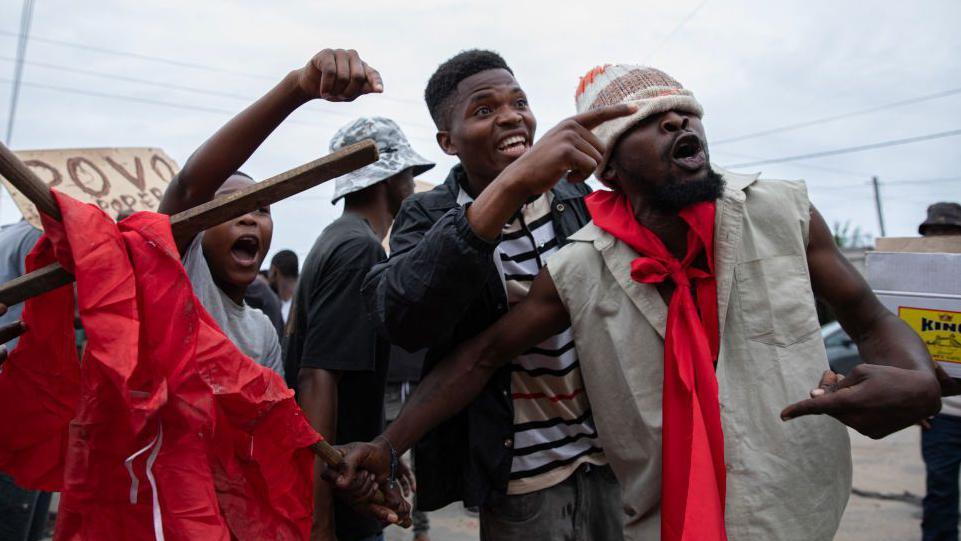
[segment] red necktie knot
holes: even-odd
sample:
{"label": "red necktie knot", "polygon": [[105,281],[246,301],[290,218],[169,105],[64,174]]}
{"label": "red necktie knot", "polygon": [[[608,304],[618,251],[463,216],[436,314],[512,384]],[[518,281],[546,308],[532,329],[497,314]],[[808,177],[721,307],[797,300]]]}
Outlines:
{"label": "red necktie knot", "polygon": [[631,275],[634,280],[643,283],[648,283],[652,284],[662,282],[668,278],[671,274],[671,270],[665,261],[649,257],[640,257],[633,260],[631,264]]}
{"label": "red necktie knot", "polygon": [[668,261],[668,267],[671,277],[674,282],[676,287],[681,288],[690,288],[690,278],[688,275],[688,269],[685,269],[680,262],[675,259]]}

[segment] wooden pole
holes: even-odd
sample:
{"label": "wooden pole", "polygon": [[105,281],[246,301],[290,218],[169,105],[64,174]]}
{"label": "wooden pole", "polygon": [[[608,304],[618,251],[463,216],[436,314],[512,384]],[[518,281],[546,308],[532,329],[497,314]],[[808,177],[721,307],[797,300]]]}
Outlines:
{"label": "wooden pole", "polygon": [[0,175],[5,178],[36,206],[39,211],[59,221],[62,217],[48,186],[38,177],[9,149],[4,145],[0,143]]}
{"label": "wooden pole", "polygon": [[[337,469],[343,460],[343,456],[332,446],[324,440],[320,440],[311,446],[311,450],[330,467]],[[374,504],[385,505],[386,499],[383,492],[378,489],[374,494],[371,500]],[[412,522],[410,516],[403,517],[399,516],[400,520],[398,525],[405,528],[410,526]]]}
{"label": "wooden pole", "polygon": [[[321,158],[242,189],[172,216],[171,227],[175,239],[181,241],[194,236],[203,230],[238,217],[264,206],[272,204],[339,176],[374,162],[378,159],[376,145],[370,141],[362,141]],[[59,265],[55,263],[19,277],[0,286],[0,303],[10,306],[43,293],[71,283],[75,278]],[[49,189],[8,149],[0,143],[0,173],[37,206],[44,213],[59,220],[60,215]]]}
{"label": "wooden pole", "polygon": [[24,324],[20,321],[16,321],[6,325],[0,326],[0,344],[5,343],[23,334],[26,330]]}
{"label": "wooden pole", "polygon": [[872,176],[872,184],[876,207],[876,211],[878,220],[881,237],[886,237],[886,232],[882,206],[882,202],[880,193],[879,180],[877,176]]}
{"label": "wooden pole", "polygon": [[[190,238],[202,231],[260,208],[277,202],[334,178],[353,171],[376,161],[378,157],[376,145],[371,141],[362,141],[324,157],[245,188],[174,215],[170,219],[173,236],[179,242]],[[37,206],[38,210],[59,221],[61,214],[48,187],[4,145],[0,143],[0,174]],[[10,306],[72,282],[75,278],[58,264],[52,264],[17,278],[0,286],[0,303]],[[311,450],[329,466],[336,468],[342,463],[343,456],[327,442],[322,440],[311,446]],[[0,344],[23,333],[22,322],[0,327]],[[384,503],[385,498],[379,490],[373,499],[374,503]]]}

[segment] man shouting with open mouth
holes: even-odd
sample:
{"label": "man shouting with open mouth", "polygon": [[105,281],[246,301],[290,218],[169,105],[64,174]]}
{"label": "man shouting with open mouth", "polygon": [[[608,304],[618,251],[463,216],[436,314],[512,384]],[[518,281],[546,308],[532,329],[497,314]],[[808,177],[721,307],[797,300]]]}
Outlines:
{"label": "man shouting with open mouth", "polygon": [[[585,198],[594,221],[570,237],[571,243],[556,254],[534,280],[528,296],[486,331],[457,348],[425,378],[396,422],[374,444],[353,447],[347,462],[383,472],[391,452],[400,452],[472,400],[499,367],[559,330],[571,327],[600,442],[622,488],[626,539],[700,540],[831,540],[850,494],[851,471],[849,441],[843,423],[877,439],[938,411],[940,390],[930,359],[918,336],[880,304],[865,282],[837,250],[824,220],[809,202],[803,182],[760,180],[711,168],[700,108],[692,93],[661,70],[618,64],[595,69],[583,78],[576,96],[580,115],[627,103],[637,111],[595,125],[591,131],[603,153],[597,156],[596,173],[608,188]],[[815,311],[815,295],[830,303],[866,362],[841,381],[829,369]],[[512,163],[474,204],[480,206],[498,189],[535,196],[552,169],[528,167],[541,144],[557,144],[546,136],[530,152]]]}

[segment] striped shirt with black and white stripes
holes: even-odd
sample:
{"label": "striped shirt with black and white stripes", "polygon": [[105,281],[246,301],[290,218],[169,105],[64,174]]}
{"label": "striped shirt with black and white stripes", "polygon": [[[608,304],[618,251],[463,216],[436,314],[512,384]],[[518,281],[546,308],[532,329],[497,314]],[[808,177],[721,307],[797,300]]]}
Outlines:
{"label": "striped shirt with black and white stripes", "polygon": [[[513,456],[508,494],[522,494],[544,489],[564,481],[583,463],[607,464],[600,445],[581,375],[572,332],[569,328],[544,341],[513,360],[511,386],[514,411]],[[495,256],[503,273],[508,302],[512,306],[527,296],[532,281],[544,266],[546,259],[559,249],[552,220],[553,193],[547,193],[524,205],[505,227]]]}

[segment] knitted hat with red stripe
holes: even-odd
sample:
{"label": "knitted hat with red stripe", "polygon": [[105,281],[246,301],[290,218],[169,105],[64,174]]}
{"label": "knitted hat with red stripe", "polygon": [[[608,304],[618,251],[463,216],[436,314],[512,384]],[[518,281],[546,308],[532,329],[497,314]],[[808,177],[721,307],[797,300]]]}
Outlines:
{"label": "knitted hat with red stripe", "polygon": [[688,113],[702,118],[703,110],[691,91],[687,90],[677,81],[662,71],[649,67],[620,64],[597,66],[581,78],[575,97],[578,113],[621,103],[634,103],[639,109],[631,115],[608,121],[591,130],[604,144],[607,150],[595,173],[599,179],[606,166],[615,143],[627,130],[648,117],[671,110]]}

